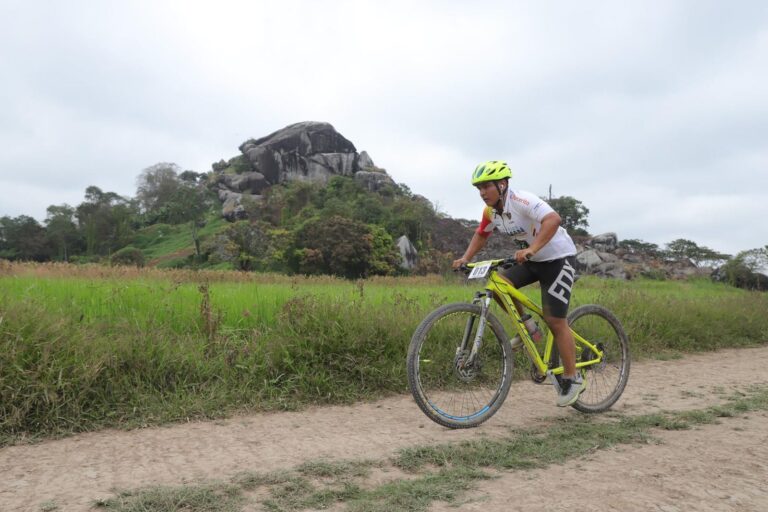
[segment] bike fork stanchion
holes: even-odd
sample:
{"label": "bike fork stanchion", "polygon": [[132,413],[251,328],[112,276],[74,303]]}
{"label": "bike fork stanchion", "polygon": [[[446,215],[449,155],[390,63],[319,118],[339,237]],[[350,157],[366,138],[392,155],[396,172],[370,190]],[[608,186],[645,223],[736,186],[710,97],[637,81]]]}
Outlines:
{"label": "bike fork stanchion", "polygon": [[457,357],[464,352],[467,348],[469,344],[472,331],[476,318],[474,316],[470,316],[467,321],[464,333],[460,344],[456,350],[456,355]]}
{"label": "bike fork stanchion", "polygon": [[492,292],[488,291],[483,299],[480,300],[481,309],[481,313],[477,330],[471,351],[467,361],[469,365],[473,364],[477,356],[477,354],[482,344],[482,340],[487,321],[487,315],[490,304]]}

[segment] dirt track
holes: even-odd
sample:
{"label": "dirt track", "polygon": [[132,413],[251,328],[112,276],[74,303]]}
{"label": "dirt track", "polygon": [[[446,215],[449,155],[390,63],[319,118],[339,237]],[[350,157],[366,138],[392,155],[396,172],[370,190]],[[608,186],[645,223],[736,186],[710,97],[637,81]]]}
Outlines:
{"label": "dirt track", "polygon": [[[40,511],[40,504],[53,501],[60,511],[88,511],[95,499],[113,496],[113,490],[161,484],[171,485],[226,477],[242,471],[260,471],[292,467],[303,461],[321,458],[383,458],[408,445],[443,442],[507,433],[510,426],[535,426],[543,418],[579,414],[573,410],[555,408],[552,387],[516,382],[502,410],[479,429],[456,431],[445,430],[425,418],[408,395],[350,407],[313,408],[302,412],[249,415],[216,422],[200,422],[127,432],[105,431],[34,445],[0,448],[0,511]],[[461,510],[505,511],[512,510],[660,510],[665,512],[692,510],[768,510],[768,414],[762,412],[693,430],[659,433],[665,442],[660,445],[622,447],[593,454],[572,463],[571,467],[508,473],[483,485],[472,501],[460,505]],[[754,384],[768,385],[768,347],[694,355],[675,361],[653,361],[633,364],[627,391],[614,409],[625,414],[703,408],[719,402],[725,393]],[[585,474],[600,485],[584,485],[580,475]],[[438,503],[433,510],[457,510]],[[552,500],[545,504],[542,495]]]}

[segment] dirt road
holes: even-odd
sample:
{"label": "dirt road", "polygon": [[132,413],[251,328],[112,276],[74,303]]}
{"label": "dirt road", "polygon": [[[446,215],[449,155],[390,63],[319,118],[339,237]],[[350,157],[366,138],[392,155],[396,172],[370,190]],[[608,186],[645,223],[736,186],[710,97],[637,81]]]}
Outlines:
{"label": "dirt road", "polygon": [[[243,471],[262,471],[292,467],[304,461],[320,458],[344,459],[383,458],[408,445],[446,442],[507,433],[510,427],[536,426],[544,418],[578,414],[575,410],[555,408],[552,388],[527,382],[516,382],[504,407],[493,419],[476,430],[450,431],[427,420],[407,395],[350,407],[313,408],[301,412],[258,414],[211,422],[200,422],[125,432],[111,430],[37,444],[0,448],[0,511],[40,511],[43,502],[55,503],[60,511],[88,511],[96,499],[112,496],[114,489],[131,489],[148,485],[172,485],[227,477]],[[527,472],[512,472],[482,485],[474,500],[461,504],[460,510],[506,511],[565,510],[574,508],[578,498],[580,510],[658,510],[666,512],[689,510],[768,510],[768,414],[757,413],[692,430],[660,433],[665,442],[659,445],[621,447],[592,454],[565,468],[557,467]],[[681,360],[634,363],[626,392],[614,409],[627,414],[703,408],[720,402],[728,392],[754,384],[768,385],[768,347],[692,355]],[[580,472],[590,475],[591,485],[583,485]],[[438,503],[433,510],[457,510]]]}

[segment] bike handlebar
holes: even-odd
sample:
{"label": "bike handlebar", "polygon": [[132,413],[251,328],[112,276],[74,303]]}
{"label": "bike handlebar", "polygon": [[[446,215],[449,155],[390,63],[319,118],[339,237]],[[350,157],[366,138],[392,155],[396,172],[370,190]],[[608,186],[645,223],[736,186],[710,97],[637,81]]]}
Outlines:
{"label": "bike handlebar", "polygon": [[491,263],[491,268],[503,267],[507,267],[517,265],[518,263],[514,257],[503,258],[505,259],[491,260],[486,261],[466,264],[463,264],[452,271],[456,272],[460,271],[466,274],[469,274],[473,268],[477,265],[481,263]]}

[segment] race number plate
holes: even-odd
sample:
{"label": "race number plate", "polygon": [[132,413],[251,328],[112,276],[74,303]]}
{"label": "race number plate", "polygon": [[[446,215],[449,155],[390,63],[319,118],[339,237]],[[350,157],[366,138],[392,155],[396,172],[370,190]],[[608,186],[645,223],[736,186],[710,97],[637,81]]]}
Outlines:
{"label": "race number plate", "polygon": [[468,277],[468,279],[478,279],[483,278],[487,275],[489,270],[491,267],[491,263],[481,263],[474,267]]}

